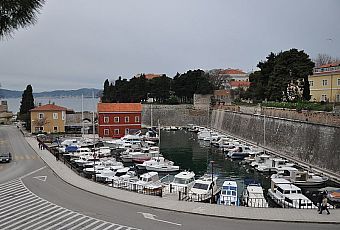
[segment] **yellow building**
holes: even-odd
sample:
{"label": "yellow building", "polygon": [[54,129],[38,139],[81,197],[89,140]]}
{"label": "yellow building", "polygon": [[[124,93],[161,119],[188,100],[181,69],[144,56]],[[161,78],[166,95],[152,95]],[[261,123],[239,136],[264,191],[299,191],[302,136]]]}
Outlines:
{"label": "yellow building", "polygon": [[43,132],[50,133],[65,132],[66,114],[66,108],[52,104],[47,104],[35,108],[31,110],[30,109],[31,115],[31,132],[34,133]]}
{"label": "yellow building", "polygon": [[311,101],[315,101],[322,102],[320,101],[335,102],[340,102],[340,62],[336,63],[323,65],[313,70],[313,75],[309,76],[310,89],[311,97]]}

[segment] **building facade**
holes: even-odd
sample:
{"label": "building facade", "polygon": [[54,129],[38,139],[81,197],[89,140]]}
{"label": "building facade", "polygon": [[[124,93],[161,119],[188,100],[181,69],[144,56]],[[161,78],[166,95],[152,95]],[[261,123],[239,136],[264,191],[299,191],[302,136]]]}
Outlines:
{"label": "building facade", "polygon": [[315,101],[320,102],[322,101],[327,102],[340,102],[340,62],[334,63],[321,66],[313,69],[313,75],[309,76],[310,91],[311,97],[311,101]]}
{"label": "building facade", "polygon": [[141,117],[142,107],[141,103],[98,103],[97,107],[98,117],[98,131],[99,137],[104,138],[120,138],[127,134],[132,133],[141,129]]}
{"label": "building facade", "polygon": [[34,133],[44,132],[49,133],[64,133],[65,131],[66,115],[66,108],[52,104],[48,104],[40,106],[30,110],[31,118],[31,132]]}

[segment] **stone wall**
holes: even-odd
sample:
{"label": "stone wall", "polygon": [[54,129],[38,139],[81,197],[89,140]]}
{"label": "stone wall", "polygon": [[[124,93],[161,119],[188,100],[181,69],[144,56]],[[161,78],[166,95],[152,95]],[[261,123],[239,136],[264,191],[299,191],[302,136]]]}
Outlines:
{"label": "stone wall", "polygon": [[194,109],[193,105],[159,105],[143,104],[142,119],[142,125],[147,126],[151,126],[151,110],[152,114],[153,126],[157,126],[159,121],[161,126],[185,126],[189,124],[194,124],[198,125],[207,126],[208,122],[208,109]]}
{"label": "stone wall", "polygon": [[264,143],[264,126],[266,127],[265,132],[266,139],[265,140],[267,147],[276,151],[303,161],[332,171],[336,173],[340,173],[340,127],[328,126],[303,122],[280,118],[269,117],[261,115],[239,113],[220,109],[212,111],[211,120],[211,126],[218,130],[222,130],[261,145]]}
{"label": "stone wall", "polygon": [[340,128],[340,114],[338,113],[325,112],[317,111],[312,111],[302,110],[301,112],[297,112],[295,109],[273,108],[267,107],[263,107],[262,110],[266,115],[276,117],[280,117],[284,118],[310,122],[315,123],[321,124],[339,126]]}

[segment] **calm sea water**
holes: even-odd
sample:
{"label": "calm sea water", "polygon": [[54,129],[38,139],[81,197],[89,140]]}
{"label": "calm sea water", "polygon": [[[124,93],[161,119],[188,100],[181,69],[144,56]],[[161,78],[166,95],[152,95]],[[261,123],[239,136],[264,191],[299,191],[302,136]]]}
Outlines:
{"label": "calm sea water", "polygon": [[239,161],[233,161],[225,158],[222,151],[216,148],[211,147],[205,143],[198,140],[196,133],[189,132],[182,130],[177,131],[161,131],[161,151],[164,157],[175,162],[175,164],[180,166],[181,170],[187,170],[194,171],[197,177],[202,176],[203,174],[212,172],[212,166],[211,161],[213,161],[213,173],[218,175],[218,184],[222,185],[225,180],[232,178],[236,180],[241,190],[243,189],[244,184],[244,180],[249,181],[255,181],[261,184],[264,188],[268,189],[270,186],[270,180],[269,176],[260,174],[250,168],[250,167],[243,164]]}
{"label": "calm sea water", "polygon": [[[82,109],[82,98],[80,97],[76,97],[54,98],[44,98],[38,97],[33,99],[35,100],[34,101],[35,105],[51,103],[55,103],[57,105],[65,107],[68,109],[76,111],[76,112],[80,112]],[[96,111],[96,107],[99,100],[99,98],[84,98],[83,101],[83,105],[84,111]],[[21,102],[21,98],[10,98],[6,99],[3,99],[8,102],[9,111],[13,111],[11,112],[16,113],[19,111]]]}

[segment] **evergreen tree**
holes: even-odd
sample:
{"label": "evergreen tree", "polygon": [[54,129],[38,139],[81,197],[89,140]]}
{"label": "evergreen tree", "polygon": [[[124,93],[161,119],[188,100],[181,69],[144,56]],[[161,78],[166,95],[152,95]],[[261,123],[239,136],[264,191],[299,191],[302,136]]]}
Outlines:
{"label": "evergreen tree", "polygon": [[287,51],[281,52],[276,55],[272,53],[267,57],[267,61],[261,62],[257,65],[260,69],[249,76],[249,80],[251,84],[248,90],[244,95],[256,100],[264,100],[266,99],[274,101],[287,101],[310,100],[310,93],[308,77],[312,72],[314,65],[307,54],[303,51],[299,51],[296,49],[292,49]]}
{"label": "evergreen tree", "polygon": [[110,102],[110,84],[108,79],[106,79],[104,83],[104,88],[102,97],[101,101],[104,103]]}
{"label": "evergreen tree", "polygon": [[27,27],[32,24],[36,23],[36,15],[42,7],[45,1],[46,0],[0,0],[0,39],[6,36],[11,36],[14,30]]}
{"label": "evergreen tree", "polygon": [[26,122],[26,129],[29,130],[31,129],[31,123],[30,110],[34,108],[34,101],[33,94],[33,90],[31,85],[27,85],[27,86],[22,95],[22,97],[19,114],[19,119],[25,122]]}

